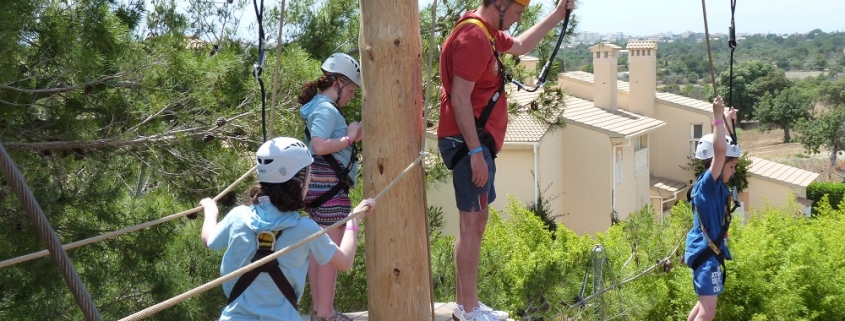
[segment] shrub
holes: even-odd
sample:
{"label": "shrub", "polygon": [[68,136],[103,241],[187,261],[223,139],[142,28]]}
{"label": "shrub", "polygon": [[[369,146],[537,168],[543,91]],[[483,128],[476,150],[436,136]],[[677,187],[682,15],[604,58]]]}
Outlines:
{"label": "shrub", "polygon": [[[834,183],[830,182],[826,183],[820,182],[814,182],[807,186],[806,192],[807,198],[813,200],[815,205],[821,200],[823,196],[827,195],[832,208],[840,208],[840,205],[845,194],[845,183]],[[814,207],[813,213],[818,213]]]}

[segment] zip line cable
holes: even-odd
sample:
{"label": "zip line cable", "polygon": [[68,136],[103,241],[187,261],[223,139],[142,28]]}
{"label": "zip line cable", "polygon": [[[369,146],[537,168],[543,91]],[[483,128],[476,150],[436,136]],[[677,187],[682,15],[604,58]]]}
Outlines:
{"label": "zip line cable", "polygon": [[28,218],[36,227],[36,232],[47,247],[65,282],[71,291],[76,302],[88,321],[99,321],[103,320],[84,284],[78,274],[45,215],[14,162],[8,154],[4,146],[0,142],[0,169],[16,195],[20,199]]}
{"label": "zip line cable", "polygon": [[[528,92],[534,92],[546,84],[547,77],[559,49],[566,34],[572,10],[567,9],[566,12],[557,41],[550,56],[540,73],[534,88],[530,89],[516,79],[511,79],[511,82],[517,86],[519,90],[524,90]],[[563,2],[567,0],[559,0]]]}

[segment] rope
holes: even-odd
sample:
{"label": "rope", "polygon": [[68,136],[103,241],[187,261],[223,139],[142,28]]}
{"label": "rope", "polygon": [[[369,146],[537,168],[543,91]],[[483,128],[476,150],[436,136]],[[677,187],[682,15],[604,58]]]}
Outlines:
{"label": "rope", "polygon": [[567,9],[560,33],[555,46],[549,58],[540,73],[538,77],[537,83],[533,89],[529,89],[523,84],[517,80],[511,78],[511,82],[516,85],[518,89],[525,90],[529,92],[534,92],[544,85],[549,72],[551,68],[553,62],[562,43],[563,38],[565,37],[571,14],[572,10]]}
{"label": "rope", "polygon": [[102,318],[67,254],[62,248],[59,240],[31,191],[26,184],[17,167],[0,142],[0,168],[17,196],[20,200],[30,221],[37,227],[37,233],[41,239],[47,246],[53,260],[59,268],[65,282],[70,289],[78,306],[79,306],[88,321],[100,321]]}
{"label": "rope", "polygon": [[285,14],[285,0],[282,0],[280,10],[280,18],[278,35],[277,39],[276,52],[273,81],[271,96],[271,110],[269,120],[269,129],[268,133],[272,138],[274,127],[275,112],[277,101],[278,87],[281,59],[282,38]]}
{"label": "rope", "polygon": [[[174,214],[159,219],[134,226],[94,237],[78,241],[61,246],[63,250],[68,250],[125,234],[166,222],[201,211],[202,206]],[[46,256],[53,251],[42,250],[37,252],[0,262],[0,268]],[[217,201],[225,195],[233,190],[235,186],[244,181],[252,172],[256,167],[254,166],[237,180],[216,196],[213,200]]]}
{"label": "rope", "polygon": [[[735,19],[734,18],[735,14],[736,0],[731,0],[731,25],[729,28],[729,34],[730,38],[728,43],[730,50],[730,57],[729,80],[729,86],[728,105],[732,107],[734,106],[733,93],[733,86],[734,74],[733,70],[734,64],[734,52],[737,47],[735,23]],[[730,133],[734,143],[738,145],[738,138],[736,134],[736,124],[735,120],[731,120],[732,122],[731,131]]]}
{"label": "rope", "polygon": [[574,303],[571,307],[576,307],[585,304],[590,300],[603,294],[608,291],[621,287],[626,284],[634,281],[650,273],[659,267],[663,267],[664,264],[671,263],[671,258],[674,257],[683,240],[686,233],[682,233],[681,236],[673,249],[662,259],[650,267],[642,271],[636,275],[621,281],[594,293],[582,299],[578,302]]}
{"label": "rope", "polygon": [[[265,33],[263,25],[263,13],[264,9],[263,0],[260,0],[260,8],[257,0],[253,0],[253,5],[256,15],[258,26],[259,37],[258,46],[258,60],[254,67],[254,76],[259,84],[261,95],[262,119],[262,124],[263,142],[267,142],[266,109],[266,93],[264,83],[261,77],[264,62],[265,50],[265,42],[264,44]],[[276,45],[280,47],[280,44]]]}
{"label": "rope", "polygon": [[[349,216],[295,243],[261,259],[234,271],[177,296],[152,306],[122,319],[119,321],[127,321],[140,320],[191,298],[218,286],[247,272],[263,265],[325,234],[329,231],[343,225],[348,221],[366,212],[366,209],[357,212],[353,211]],[[416,165],[420,163],[426,154],[422,152],[419,157],[415,160],[375,197],[376,201],[388,191]]]}
{"label": "rope", "polygon": [[[435,48],[435,33],[437,21],[436,11],[437,13],[438,0],[433,0],[431,15],[432,19],[429,49],[429,55],[427,63],[429,74],[426,81],[431,81],[433,77],[430,74],[434,72],[431,67],[433,64]],[[429,104],[429,89],[434,86],[425,86],[424,103],[424,110],[421,139],[421,154],[425,152],[427,131],[428,127],[428,120],[430,115],[431,107]],[[428,254],[429,278],[429,284],[433,284],[433,272],[431,269],[431,241],[430,238],[426,244]],[[430,299],[432,315],[430,320],[434,321],[436,318],[434,303],[434,287],[430,285]],[[431,237],[430,225],[427,221],[426,228],[426,236]],[[426,217],[428,218],[428,213],[426,213]]]}
{"label": "rope", "polygon": [[709,33],[708,26],[705,0],[702,0],[702,8],[704,19],[705,35],[707,50],[708,51],[709,65],[712,83],[714,94],[714,96],[718,96],[716,81],[713,61]]}

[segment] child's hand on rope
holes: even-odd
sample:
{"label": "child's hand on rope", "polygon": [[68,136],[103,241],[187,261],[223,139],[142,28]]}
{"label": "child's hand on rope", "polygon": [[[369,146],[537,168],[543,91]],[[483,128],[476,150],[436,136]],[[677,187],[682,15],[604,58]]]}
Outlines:
{"label": "child's hand on rope", "polygon": [[200,204],[204,209],[205,216],[209,216],[214,215],[215,219],[217,217],[216,216],[219,212],[216,202],[211,198],[205,198],[200,201]]}
{"label": "child's hand on rope", "polygon": [[347,135],[352,142],[357,142],[361,140],[362,136],[362,127],[360,123],[358,122],[350,122],[347,128]]}
{"label": "child's hand on rope", "polygon": [[712,108],[713,108],[713,110],[714,118],[718,119],[717,117],[720,115],[725,115],[725,106],[723,100],[721,96],[716,96],[714,100]]}
{"label": "child's hand on rope", "polygon": [[372,213],[373,209],[375,208],[376,202],[373,198],[368,198],[363,200],[355,207],[356,208],[352,211],[356,213],[359,212],[365,212],[359,216],[359,218],[363,218]]}

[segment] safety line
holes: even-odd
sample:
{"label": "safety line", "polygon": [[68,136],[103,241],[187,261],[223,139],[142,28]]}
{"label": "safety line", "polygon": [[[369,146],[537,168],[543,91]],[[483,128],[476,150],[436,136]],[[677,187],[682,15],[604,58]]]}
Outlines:
{"label": "safety line", "polygon": [[[204,207],[200,206],[192,209],[173,214],[162,218],[137,225],[86,239],[67,244],[62,246],[63,250],[68,250],[132,232],[145,228],[163,223],[191,214],[201,211]],[[49,255],[48,250],[43,250],[38,252],[6,260],[0,262],[0,268],[9,266]],[[254,166],[228,187],[217,195],[213,200],[217,201],[225,195],[230,192],[239,184],[249,177],[252,172],[258,166]]]}
{"label": "safety line", "polygon": [[[249,271],[259,267],[325,234],[329,231],[343,225],[348,221],[366,212],[367,208],[357,212],[353,211],[349,216],[295,243],[261,259],[218,278],[195,288],[184,293],[135,313],[120,320],[125,321],[141,320],[165,309],[173,306],[195,296],[221,285],[225,282],[233,279]],[[426,153],[423,152],[402,172],[375,197],[376,201],[387,192],[415,166],[421,163]]]}

